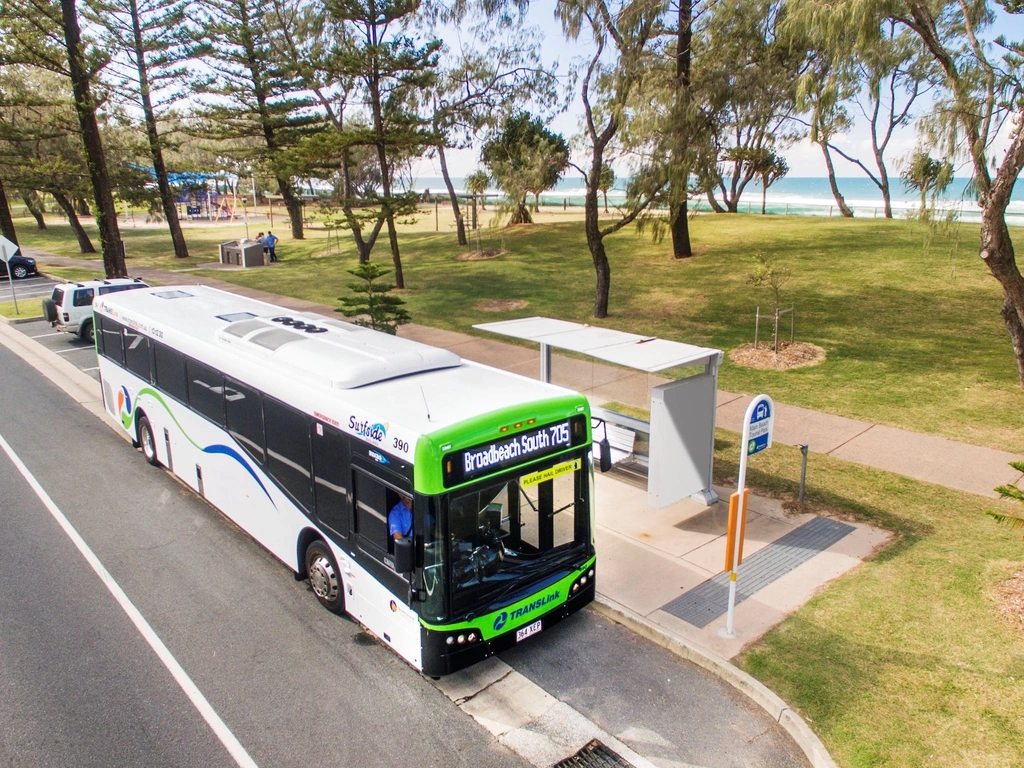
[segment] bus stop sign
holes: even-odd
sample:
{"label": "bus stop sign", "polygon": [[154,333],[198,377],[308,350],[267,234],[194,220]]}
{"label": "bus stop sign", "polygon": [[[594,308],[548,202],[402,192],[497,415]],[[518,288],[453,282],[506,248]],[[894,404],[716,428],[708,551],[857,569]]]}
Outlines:
{"label": "bus stop sign", "polygon": [[745,435],[746,453],[749,456],[771,447],[774,416],[774,405],[770,397],[766,395],[759,395],[751,403],[747,410],[748,418],[744,431]]}

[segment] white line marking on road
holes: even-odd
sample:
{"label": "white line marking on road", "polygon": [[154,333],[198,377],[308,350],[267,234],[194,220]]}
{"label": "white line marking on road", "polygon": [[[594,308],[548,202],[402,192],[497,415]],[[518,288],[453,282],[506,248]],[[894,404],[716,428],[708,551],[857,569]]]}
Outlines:
{"label": "white line marking on road", "polygon": [[89,372],[97,370],[99,370],[98,366],[94,367],[93,367],[82,369],[80,369],[84,372]]}
{"label": "white line marking on road", "polygon": [[30,338],[36,339],[64,335],[65,332],[52,332],[54,333],[49,333],[32,336],[30,334]]}
{"label": "white line marking on road", "polygon": [[257,768],[257,765],[145,619],[74,527],[67,519],[1,434],[0,446],[56,521],[75,545],[85,559],[171,674],[240,768]]}
{"label": "white line marking on road", "polygon": [[63,350],[55,351],[55,354],[65,354],[78,351],[86,351],[95,352],[95,348],[90,346],[82,346],[80,347],[75,347]]}

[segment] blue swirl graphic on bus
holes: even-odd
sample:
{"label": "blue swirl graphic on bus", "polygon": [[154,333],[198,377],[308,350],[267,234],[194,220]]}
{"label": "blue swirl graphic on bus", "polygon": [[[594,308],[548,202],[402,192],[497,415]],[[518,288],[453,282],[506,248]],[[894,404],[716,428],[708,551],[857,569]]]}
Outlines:
{"label": "blue swirl graphic on bus", "polygon": [[[185,430],[161,394],[150,387],[146,387],[140,390],[136,399],[135,407],[138,408],[140,399],[144,394],[150,397],[162,406],[180,431],[182,435],[191,445],[205,453],[211,455],[219,454],[228,456],[240,464],[256,482],[276,510],[277,506],[268,490],[251,465],[239,452],[229,446],[216,444],[204,447],[195,442]],[[126,430],[134,418],[134,412],[130,411],[128,416],[122,415],[123,423],[127,418]],[[128,400],[128,391],[122,386],[123,395],[119,391],[118,398],[119,405],[122,401],[122,397]]]}
{"label": "blue swirl graphic on bus", "polygon": [[505,625],[508,619],[508,614],[504,610],[495,618],[494,622],[493,627],[495,631],[500,631]]}
{"label": "blue swirl graphic on bus", "polygon": [[236,451],[232,448],[228,446],[219,444],[213,444],[202,449],[204,453],[211,454],[219,454],[229,456],[242,465],[263,491],[272,504],[276,507],[269,492],[248,462]]}

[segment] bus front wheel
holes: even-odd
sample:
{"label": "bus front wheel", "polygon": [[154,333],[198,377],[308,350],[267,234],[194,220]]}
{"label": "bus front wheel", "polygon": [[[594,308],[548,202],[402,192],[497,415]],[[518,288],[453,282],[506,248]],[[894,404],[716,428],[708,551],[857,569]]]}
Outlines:
{"label": "bus front wheel", "polygon": [[160,466],[159,460],[157,455],[153,430],[146,416],[140,416],[138,424],[138,440],[144,456],[148,463],[154,466]]}
{"label": "bus front wheel", "polygon": [[340,614],[344,613],[345,605],[343,587],[338,567],[331,551],[324,542],[318,540],[310,544],[306,551],[305,562],[309,581],[314,593],[321,604],[333,613]]}

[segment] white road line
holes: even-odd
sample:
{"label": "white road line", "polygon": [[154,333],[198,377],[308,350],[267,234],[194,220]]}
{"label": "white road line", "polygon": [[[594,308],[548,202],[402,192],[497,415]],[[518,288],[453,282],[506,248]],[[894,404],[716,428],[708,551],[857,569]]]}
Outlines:
{"label": "white road line", "polygon": [[54,332],[50,333],[42,334],[34,336],[30,336],[30,338],[36,339],[56,336],[65,335],[65,332]]}
{"label": "white road line", "polygon": [[95,352],[95,348],[90,346],[82,346],[80,347],[75,347],[63,350],[55,351],[55,355],[56,354],[60,355],[78,351],[86,351]]}
{"label": "white road line", "polygon": [[75,545],[85,559],[171,674],[240,768],[257,768],[256,763],[232,733],[142,615],[103,565],[74,527],[67,519],[4,438],[0,434],[0,446],[56,521]]}
{"label": "white road line", "polygon": [[97,370],[99,370],[99,366],[81,369],[84,372],[89,372]]}

